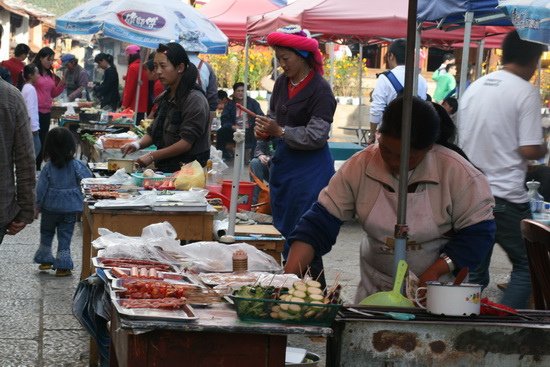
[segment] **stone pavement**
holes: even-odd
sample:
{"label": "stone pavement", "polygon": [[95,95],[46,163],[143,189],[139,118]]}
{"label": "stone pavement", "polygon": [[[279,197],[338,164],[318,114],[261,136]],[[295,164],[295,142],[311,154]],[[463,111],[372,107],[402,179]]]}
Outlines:
{"label": "stone pavement", "polygon": [[[71,310],[73,294],[79,279],[80,272],[82,233],[80,223],[76,225],[71,248],[75,267],[72,277],[56,278],[53,272],[40,272],[32,260],[39,242],[39,221],[36,221],[16,236],[6,236],[0,249],[0,367],[32,367],[79,367],[88,366],[89,340],[88,336],[74,317]],[[339,273],[339,282],[344,286],[342,294],[346,302],[352,302],[359,276],[359,245],[363,234],[359,223],[353,222],[343,226],[333,251],[324,257],[327,280],[330,285]],[[496,247],[491,268],[492,282],[486,293],[492,300],[498,300],[500,293],[494,283],[505,281],[511,267],[506,257],[500,249]],[[320,355],[323,359],[319,365],[324,367],[325,339],[312,339],[302,336],[290,336],[288,345],[302,347]],[[225,176],[230,179],[231,175],[230,169]],[[58,246],[54,240],[54,249]]]}

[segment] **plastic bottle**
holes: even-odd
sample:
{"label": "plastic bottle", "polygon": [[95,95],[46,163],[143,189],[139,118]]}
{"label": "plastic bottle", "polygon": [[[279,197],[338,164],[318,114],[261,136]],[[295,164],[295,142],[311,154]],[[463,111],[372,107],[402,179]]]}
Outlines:
{"label": "plastic bottle", "polygon": [[542,195],[537,191],[540,186],[540,182],[532,180],[526,183],[526,185],[529,189],[528,194],[529,199],[532,213],[542,213],[544,210],[544,199]]}
{"label": "plastic bottle", "polygon": [[221,193],[222,189],[223,176],[221,171],[219,167],[219,162],[214,162],[212,165],[212,169],[207,172],[206,187],[209,191]]}

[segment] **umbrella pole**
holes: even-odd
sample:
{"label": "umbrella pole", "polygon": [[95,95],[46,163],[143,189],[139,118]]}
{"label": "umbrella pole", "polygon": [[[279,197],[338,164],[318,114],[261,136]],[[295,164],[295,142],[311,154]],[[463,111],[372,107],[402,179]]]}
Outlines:
{"label": "umbrella pole", "polygon": [[420,60],[421,38],[421,23],[417,23],[415,31],[415,37],[414,60],[414,68],[413,87],[412,92],[414,96],[418,96],[418,76],[421,72],[420,67]]}
{"label": "umbrella pole", "polygon": [[137,117],[140,95],[140,91],[142,83],[141,79],[144,65],[144,60],[148,59],[149,52],[149,48],[146,49],[145,58],[141,60],[141,51],[140,54],[140,67],[138,70],[138,76],[136,92],[136,96],[134,114],[134,125],[138,125]]}
{"label": "umbrella pole", "polygon": [[[362,91],[363,69],[363,63],[362,59],[363,51],[363,44],[359,42],[359,96],[359,120],[358,125],[359,129],[361,129],[362,121],[362,111],[363,113],[362,104]],[[332,125],[331,123],[331,127],[332,129]]]}
{"label": "umbrella pole", "polygon": [[404,99],[403,106],[400,167],[399,178],[397,223],[395,227],[394,235],[395,239],[394,256],[394,274],[397,272],[399,260],[406,260],[406,246],[408,235],[408,227],[406,223],[406,216],[408,177],[411,121],[414,72],[415,70],[414,66],[415,60],[414,56],[415,48],[410,46],[415,44],[416,32],[416,22],[417,0],[409,0],[407,28],[407,44],[405,68]]}
{"label": "umbrella pole", "polygon": [[[235,227],[237,208],[237,204],[240,180],[243,168],[245,148],[245,142],[246,124],[248,120],[248,115],[244,112],[242,116],[243,120],[243,129],[238,129],[234,134],[234,139],[236,143],[232,187],[230,201],[228,228],[227,234],[231,236],[235,236]],[[249,56],[250,36],[247,34],[245,41],[245,52],[244,75],[243,79],[244,87],[244,94],[243,103],[246,108],[247,104],[247,88],[249,65]]]}
{"label": "umbrella pole", "polygon": [[463,50],[461,64],[461,70],[460,77],[459,90],[458,97],[460,98],[466,88],[466,84],[468,75],[468,71],[469,51],[471,39],[471,33],[474,14],[473,12],[465,12],[465,26],[464,33]]}
{"label": "umbrella pole", "polygon": [[484,51],[485,39],[481,39],[478,44],[477,64],[476,67],[476,79],[481,78],[483,58]]}

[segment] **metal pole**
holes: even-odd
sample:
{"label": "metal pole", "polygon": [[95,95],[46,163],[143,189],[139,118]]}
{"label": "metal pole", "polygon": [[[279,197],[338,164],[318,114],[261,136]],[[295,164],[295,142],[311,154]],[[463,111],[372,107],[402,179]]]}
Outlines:
{"label": "metal pole", "polygon": [[[247,114],[243,113],[243,128],[240,132],[238,128],[238,130],[233,134],[242,133],[242,139],[236,139],[236,144],[233,175],[228,224],[228,230],[227,234],[231,236],[235,236],[235,227],[237,208],[237,204],[240,180],[243,168],[245,148],[245,142],[244,138],[246,130],[246,125],[248,117]],[[245,41],[245,52],[244,75],[243,79],[244,87],[244,94],[243,103],[246,108],[247,94],[247,88],[249,65],[249,56],[250,36],[247,34]]]}
{"label": "metal pole", "polygon": [[466,85],[468,73],[469,50],[471,39],[471,33],[474,14],[473,12],[465,12],[465,27],[464,34],[463,49],[461,66],[461,70],[459,88],[459,92],[458,97],[460,98],[463,94],[464,90],[466,89]]}
{"label": "metal pole", "polygon": [[[359,120],[358,125],[359,129],[361,129],[362,121],[362,90],[363,68],[363,63],[362,59],[363,51],[363,45],[361,42],[359,45],[359,99]],[[332,128],[332,124],[331,124],[331,130]]]}
{"label": "metal pole", "polygon": [[400,174],[398,196],[398,202],[397,221],[394,234],[395,239],[394,256],[394,275],[396,271],[399,261],[406,259],[406,246],[408,235],[408,227],[406,223],[407,197],[408,179],[410,140],[413,89],[414,69],[414,47],[410,47],[415,43],[416,33],[416,24],[417,0],[409,0],[407,31],[407,49],[405,67],[405,76],[402,124]]}
{"label": "metal pole", "polygon": [[329,46],[330,66],[331,70],[330,75],[330,86],[333,91],[334,89],[334,56],[335,58],[334,51],[334,43],[330,41]]}
{"label": "metal pole", "polygon": [[484,51],[485,39],[481,39],[478,43],[477,66],[476,64],[476,79],[480,78],[482,73],[482,69],[483,57]]}
{"label": "metal pole", "polygon": [[419,63],[420,63],[421,38],[421,23],[416,23],[415,37],[414,60],[414,70],[413,87],[412,91],[414,96],[418,96],[418,76],[421,72]]}
{"label": "metal pole", "polygon": [[147,47],[145,54],[145,58],[143,59],[141,58],[142,54],[140,50],[140,67],[138,70],[138,76],[136,92],[136,97],[134,113],[134,125],[138,125],[139,122],[137,120],[138,109],[140,97],[140,91],[142,83],[141,76],[142,76],[142,72],[144,65],[144,60],[146,60],[149,54],[149,50]]}

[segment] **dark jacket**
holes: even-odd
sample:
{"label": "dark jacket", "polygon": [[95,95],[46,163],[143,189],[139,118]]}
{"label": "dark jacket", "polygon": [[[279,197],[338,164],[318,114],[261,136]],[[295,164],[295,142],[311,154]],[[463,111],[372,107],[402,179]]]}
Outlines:
{"label": "dark jacket", "polygon": [[332,124],[336,103],[328,82],[316,72],[313,78],[293,99],[288,99],[288,79],[283,73],[276,81],[270,103],[270,111],[276,111],[275,119],[280,126],[287,126],[291,127],[302,126],[306,126],[312,117],[318,117]]}
{"label": "dark jacket", "polygon": [[[237,109],[235,100],[231,100],[225,105],[224,109],[220,118],[222,126],[222,128],[232,131],[232,127],[236,124]],[[249,124],[246,128],[245,136],[245,140],[246,148],[254,149],[256,141],[254,134],[255,118],[251,116],[248,116],[248,120]],[[258,115],[264,115],[258,102],[254,99],[250,97],[247,97],[247,108]]]}
{"label": "dark jacket", "polygon": [[94,87],[94,91],[95,95],[99,98],[101,107],[110,106],[114,111],[118,108],[120,104],[119,81],[117,69],[113,66],[108,67],[110,68],[105,69],[102,82]]}
{"label": "dark jacket", "polygon": [[181,163],[187,163],[197,160],[200,164],[204,166],[209,158],[210,148],[210,139],[209,106],[206,98],[201,91],[194,89],[189,94],[187,98],[184,102],[176,102],[169,97],[169,91],[167,91],[159,97],[155,103],[159,103],[159,108],[155,120],[151,126],[147,129],[147,133],[153,138],[153,143],[160,149],[170,146],[182,139],[190,143],[192,146],[190,150],[178,156],[156,161],[155,164],[158,169],[164,172],[174,172],[180,169]]}

